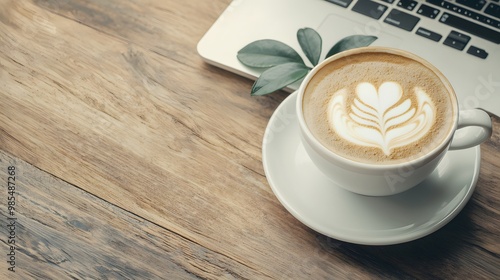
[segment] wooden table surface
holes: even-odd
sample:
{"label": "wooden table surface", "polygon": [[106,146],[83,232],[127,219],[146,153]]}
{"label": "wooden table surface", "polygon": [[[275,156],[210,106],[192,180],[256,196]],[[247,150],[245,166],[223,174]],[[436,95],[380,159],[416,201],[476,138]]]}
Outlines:
{"label": "wooden table surface", "polygon": [[[344,243],[317,233],[301,223],[285,210],[274,195],[265,177],[262,164],[261,141],[270,116],[287,94],[280,92],[263,97],[249,96],[252,81],[208,65],[197,55],[196,44],[230,1],[82,0],[41,1],[0,0],[0,130],[1,228],[0,279],[392,279],[494,279],[500,275],[500,118],[494,117],[494,136],[481,146],[482,162],[478,184],[472,199],[455,219],[433,234],[412,242],[389,246],[367,246]],[[8,177],[15,177],[15,210],[8,212],[8,186],[14,186]]]}

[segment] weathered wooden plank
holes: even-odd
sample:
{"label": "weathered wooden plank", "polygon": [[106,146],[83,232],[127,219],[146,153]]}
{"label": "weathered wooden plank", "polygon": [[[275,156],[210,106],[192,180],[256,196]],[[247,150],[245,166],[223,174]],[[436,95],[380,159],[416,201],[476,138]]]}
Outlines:
{"label": "weathered wooden plank", "polygon": [[[10,250],[6,248],[6,244],[2,244],[1,279],[154,279],[173,279],[266,278],[262,274],[222,255],[150,222],[140,217],[106,202],[78,188],[48,174],[25,162],[0,151],[0,178],[3,187],[0,201],[2,226],[2,240],[9,234],[5,226],[9,218],[14,218],[15,261],[11,264],[6,262]],[[12,217],[7,211],[8,196],[6,187],[9,167],[14,167],[15,187],[15,209]],[[7,270],[11,267],[14,272]]]}
{"label": "weathered wooden plank", "polygon": [[56,0],[34,0],[33,3],[44,10],[72,19],[99,31],[143,47],[154,52],[176,60],[181,63],[191,64],[200,60],[194,51],[197,43],[222,11],[230,4],[231,0],[215,1],[168,1],[142,0],[120,1],[108,1],[90,0],[86,1]]}

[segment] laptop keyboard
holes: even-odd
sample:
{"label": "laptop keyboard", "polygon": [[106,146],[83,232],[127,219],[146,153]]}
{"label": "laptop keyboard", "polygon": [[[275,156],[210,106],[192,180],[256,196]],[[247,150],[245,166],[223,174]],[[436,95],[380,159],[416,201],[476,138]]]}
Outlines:
{"label": "laptop keyboard", "polygon": [[[500,0],[457,0],[453,1],[435,0],[418,1],[412,0],[325,0],[342,7],[347,8],[353,3],[351,10],[358,13],[372,18],[378,20],[382,18],[385,23],[398,27],[412,33],[422,16],[439,21],[441,23],[457,29],[450,32],[446,37],[442,44],[460,51],[464,50],[471,38],[469,35],[476,36],[492,42],[496,44],[500,44]],[[433,31],[420,26],[415,32],[415,34],[437,42],[443,38],[442,34]],[[487,51],[479,47],[470,45],[466,52],[479,58],[486,59],[488,55]]]}

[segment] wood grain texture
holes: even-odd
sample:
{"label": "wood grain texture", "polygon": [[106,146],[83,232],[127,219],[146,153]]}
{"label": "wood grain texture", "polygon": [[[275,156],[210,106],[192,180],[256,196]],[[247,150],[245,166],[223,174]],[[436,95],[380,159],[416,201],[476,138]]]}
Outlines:
{"label": "wood grain texture", "polygon": [[[341,278],[364,279],[461,278],[493,278],[500,273],[499,169],[500,121],[494,118],[494,136],[482,146],[483,158],[478,186],[472,199],[458,217],[438,232],[414,242],[394,246],[370,247],[342,243],[315,233],[297,221],[282,207],[269,188],[262,168],[261,145],[264,130],[273,111],[287,95],[279,93],[264,97],[251,97],[248,92],[253,82],[204,64],[195,51],[197,42],[230,1],[226,0],[212,1],[90,1],[18,1],[0,0],[0,149],[68,183],[60,186],[71,195],[75,186],[83,191],[76,196],[82,204],[88,199],[105,207],[106,203],[124,211],[114,215],[100,208],[90,215],[85,208],[72,208],[78,221],[111,220],[121,225],[107,227],[121,244],[137,240],[125,229],[134,225],[132,218],[151,228],[153,244],[142,251],[151,259],[140,268],[159,278],[158,263],[177,257],[176,253],[192,246],[206,252],[204,256],[182,256],[196,263],[178,276],[200,275],[204,277],[297,279],[312,278],[322,279]],[[25,209],[28,221],[43,213],[57,213],[57,196],[47,196],[38,191],[38,195],[26,196],[38,210]],[[83,231],[75,240],[81,246],[91,244],[104,249],[92,251],[102,259],[110,255],[107,241],[86,239]],[[66,278],[85,278],[80,269],[63,264],[57,275]],[[52,226],[66,236],[78,230],[56,215]],[[200,273],[197,269],[211,271],[210,263],[202,261],[217,255],[227,272]],[[59,237],[47,228],[44,237],[55,250],[66,250]],[[31,180],[34,189],[48,186],[47,179],[36,177]],[[27,249],[34,251],[29,261],[37,261],[37,245]],[[122,270],[120,275],[126,278],[136,278],[131,271]],[[26,265],[26,271],[37,271],[36,265]],[[68,258],[79,258],[78,252],[72,251]]]}
{"label": "wood grain texture", "polygon": [[[174,233],[115,206],[46,173],[21,160],[0,152],[1,182],[7,182],[7,171],[9,166],[15,167],[17,208],[15,212],[16,224],[16,257],[15,274],[5,268],[6,261],[2,261],[1,279],[183,279],[264,278],[259,272],[244,265],[203,247]],[[3,209],[7,209],[6,191],[4,187],[0,204]],[[7,221],[6,211],[1,212],[2,221]],[[1,233],[3,237],[9,235],[3,225]]]}

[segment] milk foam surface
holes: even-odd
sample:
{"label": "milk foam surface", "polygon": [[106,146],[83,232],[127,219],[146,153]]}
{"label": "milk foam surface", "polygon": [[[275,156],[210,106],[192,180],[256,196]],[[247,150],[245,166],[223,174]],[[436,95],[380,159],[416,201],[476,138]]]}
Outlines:
{"label": "milk foam surface", "polygon": [[[372,84],[364,82],[356,86],[356,96],[352,105],[346,104],[348,91],[342,89],[332,95],[327,112],[330,128],[336,131],[344,139],[361,146],[376,147],[381,148],[385,155],[389,156],[394,148],[404,146],[421,139],[428,133],[435,120],[435,107],[429,96],[420,88],[414,88],[418,103],[413,105],[411,100],[403,98],[401,86],[395,82],[384,82],[377,90]],[[350,105],[351,113],[346,109]]]}
{"label": "milk foam surface", "polygon": [[366,162],[389,162],[413,159],[440,144],[451,129],[453,116],[450,93],[435,73],[420,63],[398,55],[375,53],[364,53],[340,59],[323,67],[312,79],[306,89],[303,106],[305,120],[312,133],[329,149],[345,157]]}

